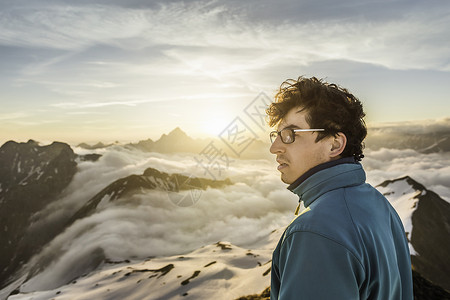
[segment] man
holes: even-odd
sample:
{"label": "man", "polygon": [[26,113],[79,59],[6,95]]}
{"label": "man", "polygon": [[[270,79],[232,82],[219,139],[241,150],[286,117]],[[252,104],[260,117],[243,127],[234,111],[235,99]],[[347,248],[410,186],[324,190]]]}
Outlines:
{"label": "man", "polygon": [[413,299],[410,257],[408,243],[400,218],[384,196],[371,186],[365,183],[365,173],[359,161],[363,158],[363,141],[367,132],[363,119],[365,115],[360,101],[345,89],[318,79],[301,77],[297,80],[288,80],[282,84],[267,112],[270,126],[278,126],[271,134],[272,145],[270,151],[275,154],[282,181],[289,184],[288,189],[297,194],[305,209],[289,225],[280,240],[273,254],[271,282],[271,300],[310,299],[376,299],[380,300]]}

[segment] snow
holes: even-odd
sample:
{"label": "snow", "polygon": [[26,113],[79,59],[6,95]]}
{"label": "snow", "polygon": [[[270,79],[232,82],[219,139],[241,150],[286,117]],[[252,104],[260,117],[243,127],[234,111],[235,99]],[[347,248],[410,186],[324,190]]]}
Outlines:
{"label": "snow", "polygon": [[108,204],[111,198],[111,195],[107,194],[105,194],[100,201],[97,206],[97,209],[100,210],[104,209]]}
{"label": "snow", "polygon": [[35,179],[38,180],[39,180],[44,173],[44,171],[42,171],[40,166],[39,165],[36,169],[36,171],[38,174],[37,178]]}
{"label": "snow", "polygon": [[404,228],[408,238],[409,243],[409,247],[411,255],[419,255],[415,250],[412,245],[410,241],[411,234],[413,229],[412,226],[412,213],[416,210],[419,200],[419,196],[427,192],[413,189],[411,185],[405,180],[399,180],[391,183],[385,187],[379,186],[377,188],[389,201],[396,211],[402,221]]}
{"label": "snow", "polygon": [[[42,171],[40,166],[35,167],[35,166],[32,165],[30,171],[29,171],[27,176],[18,183],[21,185],[27,185],[30,178],[35,181],[39,180],[40,178],[44,173],[44,171]],[[36,174],[37,174],[36,178],[31,178]]]}
{"label": "snow", "polygon": [[7,296],[16,289],[17,286],[21,284],[26,280],[27,276],[27,274],[23,275],[19,278],[1,290],[0,291],[0,299],[6,299]]}
{"label": "snow", "polygon": [[[227,242],[220,242],[203,247],[183,256],[162,257],[141,262],[112,264],[106,264],[99,270],[59,288],[52,290],[18,294],[7,298],[11,300],[42,300],[53,299],[57,300],[70,299],[143,299],[198,299],[234,299],[246,295],[260,293],[270,285],[270,273],[272,249],[249,250],[238,247]],[[277,237],[269,239],[277,242],[280,232],[271,233]],[[275,248],[275,244],[269,247]]]}

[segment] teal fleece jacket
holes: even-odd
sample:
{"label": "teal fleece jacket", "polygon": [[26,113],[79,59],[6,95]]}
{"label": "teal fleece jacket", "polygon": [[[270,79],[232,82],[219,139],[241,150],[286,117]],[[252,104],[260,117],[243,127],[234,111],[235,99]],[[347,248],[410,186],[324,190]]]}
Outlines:
{"label": "teal fleece jacket", "polygon": [[402,223],[396,212],[384,196],[371,186],[365,183],[366,176],[362,166],[353,160],[344,159],[333,163],[331,167],[320,166],[295,186],[290,188],[304,203],[305,208],[287,228],[281,238],[273,254],[271,278],[271,292],[270,299],[288,300],[331,299],[336,300],[367,299],[382,300],[413,299],[412,275],[408,243]]}

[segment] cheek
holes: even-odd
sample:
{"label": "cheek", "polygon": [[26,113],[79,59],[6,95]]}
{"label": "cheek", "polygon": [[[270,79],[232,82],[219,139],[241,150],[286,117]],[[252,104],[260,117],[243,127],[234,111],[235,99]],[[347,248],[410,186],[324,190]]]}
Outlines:
{"label": "cheek", "polygon": [[327,148],[328,146],[324,143],[319,143],[311,143],[308,148],[303,149],[303,153],[299,155],[300,160],[303,158],[305,164],[309,165],[309,167],[312,167],[316,165],[327,161]]}
{"label": "cheek", "polygon": [[314,152],[315,154],[315,158],[320,161],[323,161],[327,159],[327,154],[326,156],[327,151],[326,146],[327,145],[321,144],[319,146],[318,144],[317,150],[316,148]]}

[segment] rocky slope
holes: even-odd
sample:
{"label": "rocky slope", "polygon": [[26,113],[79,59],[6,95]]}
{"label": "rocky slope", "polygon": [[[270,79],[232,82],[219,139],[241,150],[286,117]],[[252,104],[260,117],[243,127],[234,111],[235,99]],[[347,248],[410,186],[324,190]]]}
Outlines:
{"label": "rocky slope", "polygon": [[143,193],[147,190],[159,189],[168,192],[170,198],[176,205],[183,206],[188,206],[194,204],[189,201],[196,201],[192,197],[184,198],[180,198],[179,192],[184,191],[189,191],[194,192],[198,190],[203,190],[208,187],[215,188],[220,188],[231,183],[228,179],[224,180],[213,180],[202,178],[192,177],[180,174],[169,174],[153,168],[147,168],[142,175],[131,175],[117,180],[106,187],[91,199],[79,210],[75,214],[68,222],[67,226],[71,224],[76,220],[88,216],[94,212],[100,204],[105,205],[110,202],[113,202],[132,193]]}
{"label": "rocky slope", "polygon": [[424,278],[432,283],[450,291],[450,256],[447,254],[450,253],[450,204],[432,191],[428,190],[421,184],[410,177],[406,176],[398,179],[384,182],[378,186],[379,190],[384,193],[399,213],[405,227],[410,243],[411,257],[413,269]]}
{"label": "rocky slope", "polygon": [[0,252],[0,285],[7,283],[7,278],[35,253],[52,237],[50,232],[42,232],[33,235],[27,231],[31,216],[42,209],[51,202],[56,200],[58,196],[70,182],[76,171],[75,155],[69,145],[56,142],[46,146],[40,146],[34,141],[30,140],[26,143],[18,143],[11,141],[4,144],[0,149],[0,229],[1,233]]}
{"label": "rocky slope", "polygon": [[414,299],[417,300],[450,300],[450,293],[441,287],[434,284],[428,280],[424,278],[421,274],[413,270],[413,277]]}

